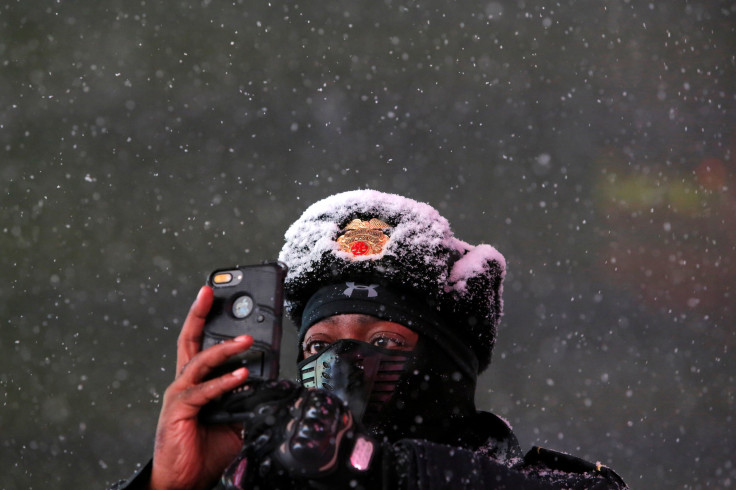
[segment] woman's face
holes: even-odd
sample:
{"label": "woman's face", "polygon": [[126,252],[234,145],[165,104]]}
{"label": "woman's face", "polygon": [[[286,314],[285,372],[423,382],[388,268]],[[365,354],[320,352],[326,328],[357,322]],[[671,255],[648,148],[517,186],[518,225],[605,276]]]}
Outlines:
{"label": "woman's face", "polygon": [[389,349],[409,351],[414,349],[418,340],[418,334],[406,327],[397,323],[386,321],[364,314],[342,314],[327,318],[315,324],[308,329],[301,347],[304,359],[320,352],[336,341],[343,339],[349,339],[361,341],[380,347]]}

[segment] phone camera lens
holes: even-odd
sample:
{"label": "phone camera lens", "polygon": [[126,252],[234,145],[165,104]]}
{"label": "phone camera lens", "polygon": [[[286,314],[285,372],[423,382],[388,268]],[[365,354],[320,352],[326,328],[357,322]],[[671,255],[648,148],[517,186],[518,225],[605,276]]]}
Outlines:
{"label": "phone camera lens", "polygon": [[250,315],[253,311],[254,307],[254,303],[253,299],[249,296],[241,296],[234,301],[232,309],[232,312],[235,318],[241,319],[245,318]]}

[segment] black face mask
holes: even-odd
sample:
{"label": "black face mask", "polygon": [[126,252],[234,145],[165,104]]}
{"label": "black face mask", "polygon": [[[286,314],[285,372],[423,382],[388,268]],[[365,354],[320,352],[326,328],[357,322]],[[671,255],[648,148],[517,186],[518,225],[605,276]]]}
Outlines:
{"label": "black face mask", "polygon": [[446,354],[443,350],[430,341],[421,338],[414,350],[410,352],[380,348],[361,341],[342,339],[330,345],[327,349],[298,363],[300,381],[306,388],[321,388],[334,392],[347,403],[355,418],[360,421],[376,435],[394,441],[405,437],[424,438],[437,442],[456,443],[464,437],[457,428],[465,424],[475,412],[474,397],[476,378],[469,379]]}
{"label": "black face mask", "polygon": [[301,384],[307,388],[321,388],[333,392],[346,402],[356,419],[370,425],[378,415],[385,404],[391,399],[406,368],[413,355],[411,352],[381,348],[365,342],[347,339],[343,339],[332,344],[326,349],[306,359],[298,364],[300,380]]}

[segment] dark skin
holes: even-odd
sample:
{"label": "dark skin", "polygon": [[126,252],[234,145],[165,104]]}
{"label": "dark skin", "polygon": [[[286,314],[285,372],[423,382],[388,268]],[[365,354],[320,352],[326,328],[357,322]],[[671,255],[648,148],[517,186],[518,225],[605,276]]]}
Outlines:
{"label": "dark skin", "polygon": [[361,341],[389,349],[410,351],[414,349],[418,340],[418,334],[404,326],[393,322],[381,320],[368,315],[358,314],[343,314],[330,317],[315,324],[308,329],[302,345],[302,351],[305,358],[315,354],[319,352],[338,340],[343,339],[351,339]]}
{"label": "dark skin", "polygon": [[[177,344],[177,376],[165,392],[156,432],[152,474],[149,488],[153,490],[196,489],[208,489],[214,486],[227,466],[235,459],[242,449],[241,425],[203,425],[197,418],[202,407],[214,399],[242,384],[248,377],[247,369],[243,368],[217,378],[205,381],[207,373],[233,355],[248,350],[254,342],[251,336],[241,336],[201,351],[203,325],[213,302],[213,290],[204,285],[193,303],[185,320]],[[413,350],[418,340],[418,334],[399,324],[364,315],[348,314],[330,317],[315,324],[308,330],[302,348],[306,358],[340,339],[355,339],[390,349]]]}
{"label": "dark skin", "polygon": [[240,428],[226,425],[202,425],[197,418],[200,409],[210,401],[242,384],[248,377],[247,369],[243,368],[211,380],[202,381],[208,372],[234,354],[247,350],[254,343],[251,336],[242,336],[201,351],[202,329],[213,300],[213,293],[211,287],[206,286],[201,289],[184,322],[177,344],[177,374],[175,380],[165,391],[156,433],[151,482],[149,488],[158,490],[171,489],[209,489],[216,483],[225,467],[237,456],[242,446]]}

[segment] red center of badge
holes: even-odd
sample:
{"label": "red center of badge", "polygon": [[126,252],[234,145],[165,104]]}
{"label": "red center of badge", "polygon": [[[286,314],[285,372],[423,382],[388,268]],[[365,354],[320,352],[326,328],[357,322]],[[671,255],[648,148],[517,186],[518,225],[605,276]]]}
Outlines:
{"label": "red center of badge", "polygon": [[362,241],[358,241],[358,242],[353,243],[350,248],[352,254],[355,255],[363,255],[367,254],[370,250],[370,248],[366,243]]}

